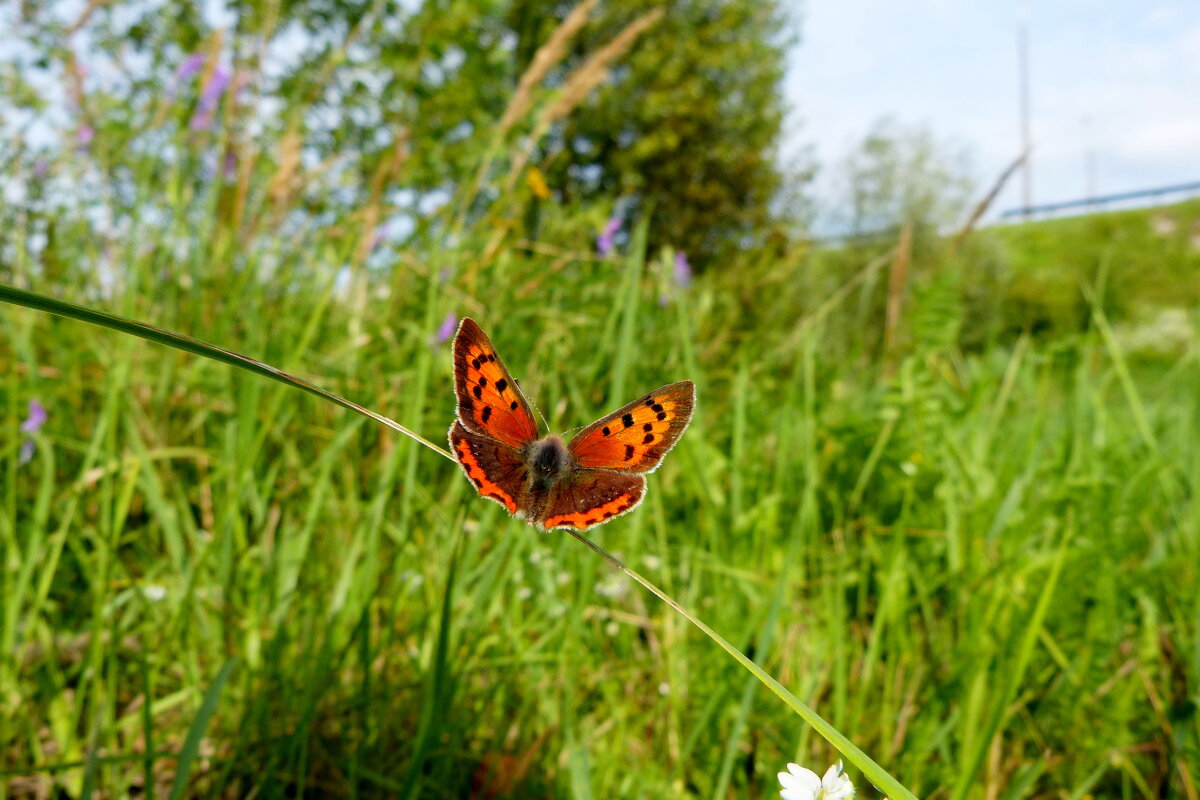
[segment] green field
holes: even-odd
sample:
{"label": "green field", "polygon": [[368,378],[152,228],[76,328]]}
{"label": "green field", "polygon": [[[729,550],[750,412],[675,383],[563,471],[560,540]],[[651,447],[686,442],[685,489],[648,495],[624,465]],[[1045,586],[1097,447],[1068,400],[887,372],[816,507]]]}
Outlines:
{"label": "green field", "polygon": [[[658,385],[688,377],[699,388],[696,421],[656,474],[643,507],[590,534],[747,653],[921,798],[1197,798],[1200,770],[1200,365],[1197,346],[1197,204],[980,231],[957,256],[936,243],[914,250],[898,315],[884,333],[893,241],[872,252],[794,249],[707,271],[686,288],[672,279],[671,252],[646,252],[640,229],[616,256],[596,258],[586,236],[539,248],[469,228],[455,247],[415,254],[382,247],[362,261],[344,228],[275,226],[245,237],[227,222],[227,195],[165,180],[163,203],[186,211],[168,223],[148,212],[117,239],[97,239],[77,216],[58,220],[50,247],[30,250],[28,231],[11,229],[1,281],[187,333],[304,376],[442,444],[454,412],[449,345],[435,336],[447,313],[478,319],[555,432],[576,428]],[[778,796],[776,773],[792,760],[822,771],[838,754],[776,697],[676,613],[564,533],[539,533],[477,497],[454,463],[355,414],[252,374],[93,326],[7,305],[0,312],[0,776],[0,797],[417,797],[626,798]],[[29,437],[19,429],[34,397],[48,410],[46,425]],[[862,797],[879,796],[851,769]],[[23,439],[37,447],[21,465]]]}

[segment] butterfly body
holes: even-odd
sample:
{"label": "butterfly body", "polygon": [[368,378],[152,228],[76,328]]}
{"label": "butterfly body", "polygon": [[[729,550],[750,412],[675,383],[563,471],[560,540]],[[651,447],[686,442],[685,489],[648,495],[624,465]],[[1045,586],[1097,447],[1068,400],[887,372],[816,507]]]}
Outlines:
{"label": "butterfly body", "polygon": [[453,345],[458,417],[448,433],[452,451],[481,496],[504,505],[509,512],[545,529],[564,527],[582,530],[634,509],[646,493],[643,474],[654,470],[687,427],[694,407],[694,387],[690,380],[664,386],[583,429],[568,444],[555,434],[539,437],[538,425],[519,386],[496,355],[494,346],[475,322],[466,317],[461,324]]}

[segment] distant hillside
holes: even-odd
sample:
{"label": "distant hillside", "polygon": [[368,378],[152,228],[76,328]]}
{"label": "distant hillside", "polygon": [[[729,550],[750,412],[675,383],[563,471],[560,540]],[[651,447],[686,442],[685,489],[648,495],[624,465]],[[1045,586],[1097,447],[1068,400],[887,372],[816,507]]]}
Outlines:
{"label": "distant hillside", "polygon": [[1172,205],[994,227],[981,232],[972,251],[981,258],[967,265],[968,285],[991,282],[1000,295],[1004,327],[1066,334],[1087,324],[1089,309],[1088,293],[1095,292],[1109,318],[1122,326],[1122,331],[1136,340],[1135,330],[1144,326],[1177,328],[1181,321],[1193,317],[1200,303],[1200,198]]}

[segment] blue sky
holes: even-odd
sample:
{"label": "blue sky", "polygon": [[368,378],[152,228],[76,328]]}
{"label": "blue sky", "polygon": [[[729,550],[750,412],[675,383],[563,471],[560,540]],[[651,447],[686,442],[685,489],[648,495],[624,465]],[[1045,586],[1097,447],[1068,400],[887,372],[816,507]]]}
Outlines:
{"label": "blue sky", "polygon": [[[1054,2],[970,2],[966,0],[840,0],[808,0],[793,9],[801,39],[790,58],[785,94],[792,110],[783,153],[811,144],[822,169],[815,188],[820,197],[833,199],[836,163],[878,120],[889,115],[905,125],[926,125],[937,138],[968,149],[978,184],[986,188],[1020,150],[1016,45],[1018,20],[1025,19],[1029,28],[1033,154],[1033,201],[1039,203],[1078,199],[1087,194],[1086,152],[1092,149],[1097,193],[1102,194],[1200,180],[1200,3],[1195,0],[1058,0]],[[996,202],[995,210],[1021,205],[1019,176]]]}

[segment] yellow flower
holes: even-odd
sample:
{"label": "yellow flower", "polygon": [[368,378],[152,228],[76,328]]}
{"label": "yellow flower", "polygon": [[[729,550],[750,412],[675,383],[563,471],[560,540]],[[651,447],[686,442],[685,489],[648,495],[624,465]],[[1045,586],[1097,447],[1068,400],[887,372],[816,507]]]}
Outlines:
{"label": "yellow flower", "polygon": [[527,173],[527,184],[535,196],[546,201],[552,197],[551,191],[542,172],[537,167],[531,167]]}

